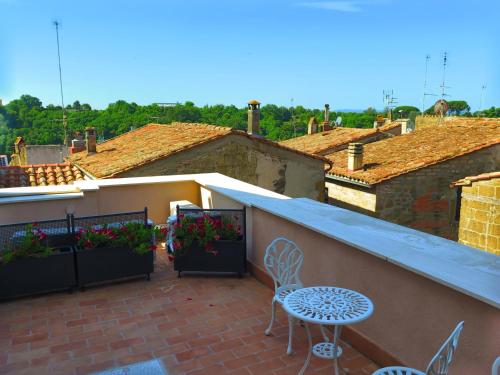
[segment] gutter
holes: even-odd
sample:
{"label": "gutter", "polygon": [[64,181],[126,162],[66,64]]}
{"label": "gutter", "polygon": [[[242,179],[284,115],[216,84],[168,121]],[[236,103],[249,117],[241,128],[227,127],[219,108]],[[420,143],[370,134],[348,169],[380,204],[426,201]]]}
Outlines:
{"label": "gutter", "polygon": [[354,180],[347,177],[336,175],[326,173],[325,178],[327,180],[332,180],[337,181],[344,182],[366,188],[371,188],[374,186],[372,185],[367,183],[359,180]]}

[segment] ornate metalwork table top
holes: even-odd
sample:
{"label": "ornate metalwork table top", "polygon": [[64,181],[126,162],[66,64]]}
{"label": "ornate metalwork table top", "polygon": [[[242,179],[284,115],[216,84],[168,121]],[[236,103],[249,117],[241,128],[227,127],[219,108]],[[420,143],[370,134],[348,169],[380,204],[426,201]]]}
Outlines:
{"label": "ornate metalwork table top", "polygon": [[335,287],[321,286],[317,286],[299,289],[286,296],[283,306],[288,313],[296,318],[307,322],[328,325],[344,325],[356,323],[366,319],[372,314],[374,308],[372,302],[365,296],[357,292],[347,289]]}

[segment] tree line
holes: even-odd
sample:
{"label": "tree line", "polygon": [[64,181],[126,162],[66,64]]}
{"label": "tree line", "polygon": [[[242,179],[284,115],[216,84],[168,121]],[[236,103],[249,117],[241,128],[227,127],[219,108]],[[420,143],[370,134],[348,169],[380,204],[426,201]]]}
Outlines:
{"label": "tree line", "polygon": [[[207,105],[199,107],[192,102],[178,103],[167,107],[155,104],[143,106],[119,100],[102,110],[94,109],[88,104],[77,101],[65,108],[70,137],[79,132],[83,134],[85,127],[91,125],[95,127],[100,141],[122,134],[130,130],[149,123],[194,122],[211,124],[246,130],[247,126],[247,109],[229,105]],[[50,104],[44,106],[39,98],[23,94],[19,99],[13,100],[4,106],[0,105],[0,154],[12,154],[14,141],[17,136],[23,136],[28,144],[62,144],[63,140],[62,107]],[[324,121],[322,109],[308,109],[302,106],[287,107],[268,104],[261,107],[261,134],[270,139],[279,141],[306,134],[308,120],[314,115],[319,122]],[[378,113],[375,109],[369,108],[362,112],[330,112],[330,119],[342,118],[342,127],[371,128]],[[394,109],[393,115],[406,117],[412,112],[419,111],[416,107],[402,106]],[[484,112],[486,117],[499,117],[500,108],[493,108]],[[460,111],[459,115],[468,115]]]}

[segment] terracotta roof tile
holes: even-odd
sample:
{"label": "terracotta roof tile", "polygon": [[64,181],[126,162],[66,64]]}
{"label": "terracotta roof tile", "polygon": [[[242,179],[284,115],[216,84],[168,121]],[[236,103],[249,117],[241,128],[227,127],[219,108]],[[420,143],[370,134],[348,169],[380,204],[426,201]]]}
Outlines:
{"label": "terracotta roof tile", "polygon": [[357,142],[365,138],[373,136],[380,132],[388,131],[402,124],[399,122],[394,122],[383,126],[378,129],[352,128],[337,127],[331,130],[313,134],[309,134],[280,142],[280,144],[304,152],[315,154],[324,154],[330,151],[334,151],[335,148],[353,142]]}
{"label": "terracotta roof tile", "polygon": [[450,185],[450,187],[461,186],[469,186],[474,182],[482,181],[486,181],[494,179],[500,179],[500,171],[495,171],[497,172],[484,173],[479,175],[473,176],[469,176],[454,182]]}
{"label": "terracotta roof tile", "polygon": [[327,156],[333,163],[333,167],[329,173],[334,175],[369,184],[376,184],[400,175],[435,164],[500,143],[500,120],[477,126],[453,124],[452,126],[438,126],[429,131],[429,129],[423,129],[399,136],[364,145],[363,163],[366,169],[352,172],[347,171],[347,150],[343,150]]}
{"label": "terracotta roof tile", "polygon": [[307,154],[282,146],[275,142],[269,141],[261,137],[249,135],[247,133],[226,127],[203,124],[189,123],[173,123],[169,125],[150,124],[111,139],[97,145],[97,151],[94,155],[81,152],[73,155],[68,159],[80,168],[97,178],[106,178],[115,176],[120,173],[154,161],[215,140],[230,135],[237,135],[244,136],[255,141],[267,144],[303,155],[310,158],[316,158],[330,164],[328,159]]}
{"label": "terracotta roof tile", "polygon": [[21,166],[14,166],[0,167],[0,188],[35,186],[60,185],[72,184],[75,181],[84,179],[81,171],[76,167],[68,163],[61,163],[57,164],[44,164]]}

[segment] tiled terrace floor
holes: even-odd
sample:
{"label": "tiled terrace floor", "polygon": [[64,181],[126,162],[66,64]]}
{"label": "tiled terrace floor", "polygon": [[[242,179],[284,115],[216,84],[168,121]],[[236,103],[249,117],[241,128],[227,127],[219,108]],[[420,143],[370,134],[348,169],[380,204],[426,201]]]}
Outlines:
{"label": "tiled terrace floor", "polygon": [[[54,294],[0,303],[0,374],[35,374],[68,375],[81,374],[154,358],[161,358],[170,374],[268,374],[277,375],[297,373],[306,356],[306,336],[303,328],[296,326],[295,353],[291,357],[286,355],[287,335],[286,317],[282,310],[278,311],[278,320],[271,336],[267,337],[263,333],[270,317],[271,290],[251,277],[246,278],[186,276],[178,280],[163,252],[159,252],[155,272],[150,282],[139,280],[88,289],[84,292]],[[370,374],[376,367],[372,362],[344,344],[344,353],[340,364],[351,374]],[[313,357],[306,374],[333,374],[332,362]],[[315,342],[320,340],[319,329],[313,327]]]}

